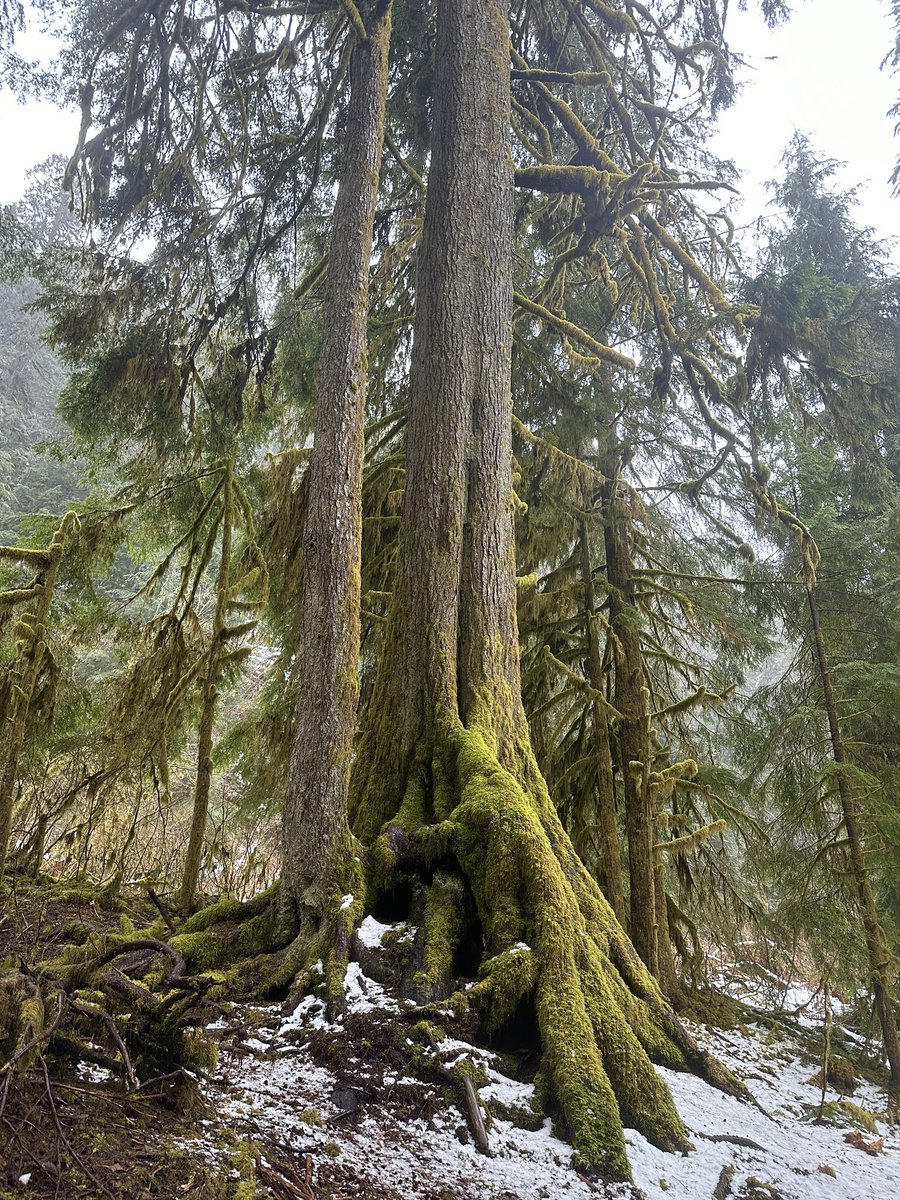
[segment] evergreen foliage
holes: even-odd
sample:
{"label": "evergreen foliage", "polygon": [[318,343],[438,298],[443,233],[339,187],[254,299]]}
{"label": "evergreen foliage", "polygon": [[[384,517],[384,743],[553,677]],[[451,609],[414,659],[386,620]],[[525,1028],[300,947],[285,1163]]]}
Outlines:
{"label": "evergreen foliage", "polygon": [[[722,5],[457,0],[226,5],[62,5],[64,90],[83,112],[79,145],[0,220],[0,423],[0,717],[3,721],[0,847],[14,872],[87,874],[111,892],[141,876],[175,929],[176,968],[223,966],[268,995],[318,986],[337,1008],[358,922],[385,895],[410,893],[419,925],[408,992],[494,1034],[526,1003],[539,1025],[544,1101],[565,1120],[582,1164],[627,1178],[623,1119],[668,1150],[686,1148],[686,1132],[650,1060],[697,1072],[734,1094],[738,1083],[699,1050],[676,1017],[709,979],[709,946],[736,948],[760,931],[805,959],[830,989],[872,988],[894,1081],[900,915],[900,618],[894,596],[900,573],[900,278],[806,139],[788,147],[761,265],[752,269],[726,210],[734,173],[705,149],[704,133],[735,92]],[[460,947],[471,937],[479,950],[471,979],[459,979]],[[77,221],[60,207],[53,176],[62,175]],[[17,11],[0,3],[0,52]],[[767,21],[783,19],[785,4],[763,2]]]}

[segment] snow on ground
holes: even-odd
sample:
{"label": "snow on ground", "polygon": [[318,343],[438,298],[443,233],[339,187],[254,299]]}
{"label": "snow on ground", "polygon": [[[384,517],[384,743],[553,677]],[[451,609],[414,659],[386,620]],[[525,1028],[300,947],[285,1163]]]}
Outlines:
{"label": "snow on ground", "polygon": [[[320,1001],[308,997],[289,1018],[274,1008],[254,1012],[261,1027],[243,1042],[243,1053],[224,1052],[212,1096],[218,1119],[237,1135],[297,1156],[329,1157],[343,1172],[395,1192],[403,1200],[522,1200],[627,1196],[635,1193],[589,1181],[571,1167],[571,1147],[553,1135],[549,1120],[531,1132],[495,1115],[489,1130],[492,1158],[478,1154],[467,1132],[464,1114],[442,1096],[440,1087],[413,1077],[401,1057],[396,1070],[370,1061],[366,1042],[345,1032],[342,1019],[330,1026]],[[879,1121],[878,1134],[863,1133],[865,1143],[883,1137],[882,1151],[873,1155],[844,1141],[852,1124],[816,1125],[813,1120],[822,1092],[811,1080],[818,1071],[797,1039],[759,1024],[728,1031],[697,1027],[696,1037],[747,1083],[760,1108],[722,1095],[694,1076],[662,1070],[697,1149],[684,1157],[658,1151],[633,1129],[625,1132],[638,1192],[649,1200],[844,1200],[896,1200],[900,1195],[900,1141],[896,1130]],[[527,1111],[534,1089],[503,1074],[498,1056],[449,1037],[438,1043],[436,1056],[448,1067],[468,1055],[486,1069],[488,1081],[479,1091],[483,1104],[499,1104],[506,1115]],[[395,1000],[353,964],[346,980],[349,1020],[397,1020],[405,1002]],[[852,1100],[877,1115],[886,1107],[885,1093],[871,1084],[861,1084]],[[333,1052],[325,1066],[315,1038],[338,1043],[337,1066]],[[378,945],[386,928],[378,929],[366,928],[366,940]]]}
{"label": "snow on ground", "polygon": [[[665,1197],[669,1200],[694,1200],[712,1196],[724,1167],[735,1168],[729,1195],[739,1195],[753,1177],[773,1188],[786,1200],[896,1200],[900,1195],[900,1140],[888,1126],[880,1122],[878,1136],[884,1138],[884,1152],[873,1156],[845,1142],[844,1136],[853,1127],[849,1122],[838,1127],[813,1123],[822,1090],[810,1081],[817,1071],[790,1037],[772,1044],[768,1030],[757,1027],[745,1033],[697,1030],[700,1041],[743,1079],[765,1112],[718,1093],[695,1077],[662,1069],[683,1118],[691,1130],[697,1152],[681,1158],[659,1152],[634,1130],[626,1133],[635,1179],[648,1198]],[[885,1109],[886,1097],[876,1087],[859,1087],[852,1101],[875,1112]],[[865,1133],[864,1140],[872,1143],[874,1135]],[[744,1144],[722,1139],[741,1139]]]}

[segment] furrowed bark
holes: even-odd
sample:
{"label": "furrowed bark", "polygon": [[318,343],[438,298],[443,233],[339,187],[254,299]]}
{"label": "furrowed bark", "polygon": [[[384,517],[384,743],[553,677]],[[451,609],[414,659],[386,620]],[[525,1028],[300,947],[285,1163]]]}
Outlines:
{"label": "furrowed bark", "polygon": [[402,549],[388,635],[389,665],[378,674],[367,740],[376,746],[381,768],[369,778],[358,772],[353,797],[354,830],[370,840],[396,811],[414,759],[438,719],[464,716],[482,687],[503,694],[496,711],[506,740],[525,725],[518,676],[511,470],[512,161],[509,140],[509,77],[498,61],[508,54],[507,13],[496,0],[485,5],[447,0],[438,11],[431,169],[419,257],[416,327],[410,374]]}
{"label": "furrowed bark", "polygon": [[460,875],[474,900],[484,944],[478,977],[446,1001],[454,1008],[475,1008],[485,1027],[497,1029],[526,1001],[534,1008],[540,1031],[546,1097],[568,1124],[580,1164],[620,1178],[629,1175],[622,1120],[628,1120],[664,1149],[688,1149],[687,1133],[650,1055],[674,1067],[693,1067],[738,1094],[741,1086],[700,1053],[677,1021],[563,829],[531,750],[521,694],[516,615],[511,439],[512,193],[508,20],[506,0],[438,0],[431,165],[420,254],[416,320],[408,409],[405,491],[396,581],[379,666],[351,782],[352,830],[367,847],[372,889],[391,890],[401,873],[428,891],[420,924],[420,964],[412,989],[421,1001],[435,1002],[451,986],[461,907],[453,881]]}
{"label": "furrowed bark", "polygon": [[336,890],[339,894],[338,869],[349,855],[350,837],[347,822],[347,790],[358,696],[360,605],[361,511],[369,267],[385,117],[390,29],[390,2],[357,5],[368,35],[354,45],[343,165],[335,206],[324,307],[313,450],[311,455],[301,583],[301,626],[298,644],[298,708],[283,823],[284,863],[280,898],[282,932],[289,936],[321,928]]}

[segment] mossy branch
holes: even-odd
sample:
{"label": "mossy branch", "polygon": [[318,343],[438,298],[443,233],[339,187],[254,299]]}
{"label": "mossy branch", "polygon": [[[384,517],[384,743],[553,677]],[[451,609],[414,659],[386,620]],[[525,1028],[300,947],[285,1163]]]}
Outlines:
{"label": "mossy branch", "polygon": [[559,334],[585,347],[602,362],[630,371],[637,370],[636,364],[633,359],[614,350],[598,341],[584,330],[565,318],[530,299],[519,292],[514,291],[514,301],[519,307],[540,319]]}
{"label": "mossy branch", "polygon": [[683,856],[695,852],[711,837],[724,831],[727,827],[727,822],[721,819],[702,827],[689,834],[665,842],[657,843],[654,847],[654,851],[658,854],[664,853],[672,857]]}

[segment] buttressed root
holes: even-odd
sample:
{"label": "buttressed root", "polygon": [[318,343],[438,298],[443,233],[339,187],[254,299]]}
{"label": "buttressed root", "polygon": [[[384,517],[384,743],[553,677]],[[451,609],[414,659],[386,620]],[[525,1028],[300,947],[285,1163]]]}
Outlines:
{"label": "buttressed root", "polygon": [[487,949],[476,984],[451,996],[457,1008],[475,1008],[488,1031],[502,1025],[525,999],[535,1006],[543,1052],[541,1080],[546,1100],[557,1105],[567,1124],[579,1165],[624,1178],[630,1177],[622,1124],[634,1127],[663,1150],[683,1151],[691,1145],[666,1084],[652,1066],[652,1059],[672,1068],[695,1070],[716,1086],[740,1096],[743,1087],[715,1060],[700,1052],[673,1013],[625,935],[603,895],[574,852],[528,749],[521,753],[522,769],[514,775],[489,747],[489,735],[456,724],[432,746],[433,804],[424,794],[421,754],[397,817],[386,825],[371,852],[381,887],[389,886],[391,867],[435,867],[424,912],[424,941],[416,991],[421,1001],[438,1000],[451,985],[453,956],[462,935],[460,879],[447,864],[457,865],[474,898]]}
{"label": "buttressed root", "polygon": [[[541,1041],[542,1063],[538,1081],[545,1103],[562,1114],[580,1166],[617,1178],[630,1178],[623,1126],[634,1127],[661,1149],[680,1152],[692,1147],[667,1086],[652,1064],[693,1071],[724,1092],[747,1098],[744,1086],[716,1060],[700,1050],[675,1015],[618,922],[610,905],[575,853],[525,741],[507,759],[520,763],[515,771],[503,765],[491,746],[491,731],[454,723],[417,754],[396,813],[364,852],[356,840],[344,874],[335,882],[327,919],[269,954],[277,939],[277,895],[260,904],[206,909],[191,920],[173,942],[192,961],[212,951],[231,960],[252,954],[255,991],[288,990],[296,996],[323,977],[332,1012],[341,1010],[343,980],[356,926],[378,896],[392,889],[399,873],[421,879],[414,969],[403,989],[423,1004],[448,1001],[454,1011],[474,1013],[486,1033],[496,1032],[524,1002],[534,1006]],[[485,949],[475,982],[455,992],[457,954],[474,914],[480,922]],[[223,943],[222,921],[232,928]],[[360,810],[361,827],[372,816]]]}

